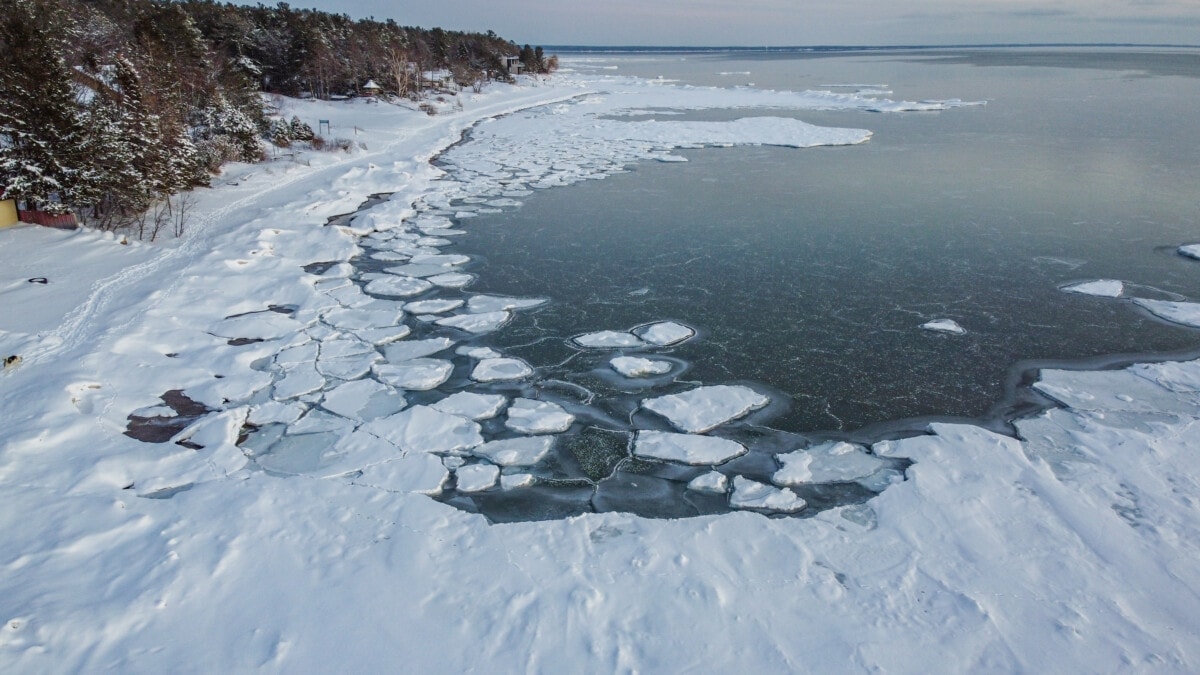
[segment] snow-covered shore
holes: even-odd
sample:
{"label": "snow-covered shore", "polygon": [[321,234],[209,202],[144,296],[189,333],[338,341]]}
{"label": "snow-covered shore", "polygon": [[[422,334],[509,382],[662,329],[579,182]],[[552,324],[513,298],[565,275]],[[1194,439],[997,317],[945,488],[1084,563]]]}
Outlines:
{"label": "snow-covered shore", "polygon": [[[5,424],[0,436],[0,664],[6,672],[191,670],[198,671],[718,671],[1195,671],[1200,659],[1200,526],[1195,516],[1200,500],[1200,362],[1167,363],[1103,372],[1045,371],[1037,388],[1066,406],[1017,423],[1021,441],[967,425],[933,425],[927,435],[875,444],[875,455],[913,460],[906,479],[865,504],[836,508],[802,520],[741,513],[677,520],[652,520],[616,513],[499,526],[428,498],[447,476],[444,461],[424,449],[480,446],[475,422],[497,414],[490,400],[466,397],[392,411],[386,402],[439,378],[438,343],[407,346],[391,392],[339,389],[381,363],[359,343],[409,345],[396,326],[404,301],[376,301],[353,290],[339,264],[360,252],[359,235],[389,241],[417,281],[454,274],[454,260],[428,250],[451,229],[434,218],[417,222],[413,203],[451,200],[428,161],[477,121],[541,104],[648,109],[664,105],[733,107],[729,92],[562,78],[552,85],[496,88],[466,102],[464,111],[435,117],[382,105],[295,103],[297,113],[327,119],[368,146],[350,155],[313,155],[311,165],[278,163],[235,169],[199,198],[190,234],[172,246],[123,245],[91,232],[0,231],[0,256],[14,257],[0,281],[0,351],[25,359],[0,377]],[[601,159],[667,158],[678,144],[863,142],[870,132],[797,127],[791,120],[705,126],[603,120],[549,107],[515,123],[579,134],[578,151],[567,170],[554,164],[562,146],[525,147],[485,129],[457,162],[483,186],[517,166],[548,187],[587,177],[571,169]],[[307,424],[337,441],[337,456],[260,470],[235,442],[246,419]],[[130,414],[165,414],[161,395],[176,388],[213,410],[180,437],[203,449],[139,441],[124,435]],[[528,302],[477,296],[474,307],[420,305],[420,311],[486,330]],[[903,110],[905,105],[827,95],[818,104],[797,94],[742,92],[742,105]],[[570,414],[515,400],[533,440]],[[343,229],[320,226],[380,191],[394,197]],[[501,354],[474,352],[487,377],[529,376]],[[309,416],[304,396],[313,396],[346,415]],[[495,449],[494,458],[537,454],[536,442]],[[261,396],[290,378],[293,395]]]}

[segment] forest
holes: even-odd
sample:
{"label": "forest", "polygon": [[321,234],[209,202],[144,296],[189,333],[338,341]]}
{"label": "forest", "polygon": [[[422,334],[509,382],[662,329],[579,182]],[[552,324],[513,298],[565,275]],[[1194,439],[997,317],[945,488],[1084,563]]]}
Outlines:
{"label": "forest", "polygon": [[281,144],[319,140],[298,120],[273,119],[264,93],[327,99],[360,95],[362,86],[373,79],[390,100],[415,102],[441,87],[476,89],[493,80],[510,81],[518,68],[506,62],[514,56],[522,73],[550,72],[557,64],[539,48],[521,47],[496,35],[421,28],[291,7],[287,4],[246,6],[202,0],[0,0],[0,151],[0,197],[51,214],[72,213],[86,225],[109,230],[123,229],[151,238],[166,226],[181,232],[186,216],[186,190],[205,185],[225,161],[262,161],[265,140]]}

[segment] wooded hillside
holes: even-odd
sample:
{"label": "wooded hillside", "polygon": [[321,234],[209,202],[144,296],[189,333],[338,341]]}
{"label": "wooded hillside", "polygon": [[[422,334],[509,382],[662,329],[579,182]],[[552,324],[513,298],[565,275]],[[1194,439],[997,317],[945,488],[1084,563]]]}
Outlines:
{"label": "wooded hillside", "polygon": [[323,98],[356,94],[372,78],[391,95],[419,99],[427,85],[420,73],[443,70],[460,86],[478,86],[489,79],[510,79],[505,57],[522,56],[525,70],[546,70],[546,59],[495,35],[401,26],[392,21],[363,20],[286,5],[248,7],[202,0],[0,0],[0,195],[52,213],[72,211],[91,225],[111,229],[145,224],[145,217],[178,217],[172,194],[208,182],[208,176],[227,160],[261,160],[261,138],[272,129],[260,92]]}

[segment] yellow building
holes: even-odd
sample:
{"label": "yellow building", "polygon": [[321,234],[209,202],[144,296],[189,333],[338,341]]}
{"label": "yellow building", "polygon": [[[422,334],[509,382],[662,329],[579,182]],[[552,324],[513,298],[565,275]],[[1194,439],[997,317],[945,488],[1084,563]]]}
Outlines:
{"label": "yellow building", "polygon": [[8,227],[15,225],[19,222],[19,218],[16,206],[15,201],[11,200],[0,200],[0,228]]}

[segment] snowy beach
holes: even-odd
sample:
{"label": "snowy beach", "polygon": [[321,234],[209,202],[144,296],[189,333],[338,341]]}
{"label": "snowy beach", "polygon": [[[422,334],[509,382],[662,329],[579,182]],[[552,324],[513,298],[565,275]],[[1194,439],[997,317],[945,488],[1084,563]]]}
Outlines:
{"label": "snowy beach", "polygon": [[[542,381],[547,366],[495,350],[488,337],[559,299],[473,293],[470,259],[454,250],[475,216],[518,207],[535,192],[613,175],[640,161],[678,162],[680,149],[761,145],[796,149],[869,143],[871,130],[811,125],[784,115],[736,116],[737,109],[952,114],[977,102],[893,99],[880,88],[810,92],[681,86],[665,81],[570,73],[462,95],[464,107],[435,116],[386,104],[285,101],[285,114],[324,120],[360,145],[351,152],[232,167],[199,194],[187,235],[169,244],[120,243],[119,237],[25,228],[0,231],[0,353],[22,357],[0,377],[5,426],[0,435],[0,613],[0,662],[6,672],[88,671],[449,672],[876,671],[1194,671],[1200,658],[1200,467],[1200,361],[1165,362],[1106,371],[1043,370],[1034,388],[1061,406],[1015,422],[1016,439],[969,424],[933,424],[921,435],[895,440],[756,448],[754,438],[773,411],[771,393],[738,383],[675,380],[688,367],[671,349],[705,336],[678,316],[573,333],[566,348],[604,361],[604,377],[636,382],[640,392],[633,410]],[[556,519],[545,464],[567,438],[597,427],[627,433],[619,462],[646,462],[673,476],[674,491],[648,498],[716,500],[724,512],[674,520],[607,511]],[[1170,322],[1200,328],[1198,303],[1137,297],[1137,289],[1103,278],[1061,289],[1137,306]],[[460,508],[482,494],[512,494],[540,519],[501,524],[436,499],[457,492]],[[828,485],[854,485],[859,497],[818,510],[804,499]],[[735,110],[729,121],[670,120],[670,111]],[[948,318],[913,325],[955,340],[965,329]],[[588,492],[616,470],[609,466],[571,489]],[[390,196],[358,211],[371,194]]]}

